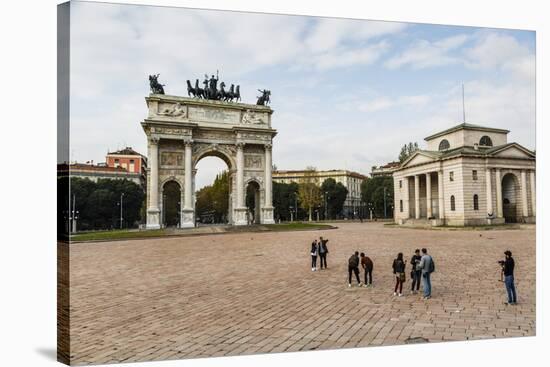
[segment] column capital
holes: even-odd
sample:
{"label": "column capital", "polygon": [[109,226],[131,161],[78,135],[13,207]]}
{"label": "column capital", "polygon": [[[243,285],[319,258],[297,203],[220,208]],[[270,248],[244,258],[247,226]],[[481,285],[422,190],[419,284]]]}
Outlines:
{"label": "column capital", "polygon": [[243,142],[236,142],[235,145],[238,149],[243,149],[245,145],[245,143]]}
{"label": "column capital", "polygon": [[272,150],[272,145],[271,143],[268,143],[264,144],[265,151],[266,150]]}
{"label": "column capital", "polygon": [[158,136],[149,136],[148,139],[149,143],[152,144],[157,145],[159,143],[160,139]]}
{"label": "column capital", "polygon": [[183,141],[184,145],[187,146],[192,146],[193,142],[194,142],[193,139],[189,138],[184,138]]}

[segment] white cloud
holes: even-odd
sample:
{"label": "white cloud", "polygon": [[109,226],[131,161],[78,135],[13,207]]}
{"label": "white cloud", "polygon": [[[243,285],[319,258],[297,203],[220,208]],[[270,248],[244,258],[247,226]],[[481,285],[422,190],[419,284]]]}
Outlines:
{"label": "white cloud", "polygon": [[381,42],[368,46],[359,49],[341,48],[334,49],[329,52],[320,53],[313,56],[303,58],[299,68],[307,67],[316,69],[320,71],[324,71],[330,69],[348,67],[356,65],[368,65],[373,63],[379,59],[389,48],[389,44],[382,40]]}
{"label": "white cloud", "polygon": [[474,46],[465,50],[464,54],[466,58],[465,66],[475,69],[498,69],[511,72],[517,77],[526,79],[526,81],[530,81],[534,80],[536,71],[535,64],[535,54],[526,46],[519,43],[514,37],[497,33],[490,33],[480,37]]}
{"label": "white cloud", "polygon": [[357,103],[357,110],[364,112],[374,112],[383,110],[391,108],[399,108],[415,106],[417,107],[426,105],[431,99],[431,97],[427,95],[414,95],[410,96],[401,96],[396,98],[382,97],[378,97],[365,102],[361,102]]}
{"label": "white cloud", "polygon": [[380,36],[394,34],[403,30],[408,26],[404,23],[373,21],[366,22],[359,20],[340,19],[332,18],[321,18],[315,24],[312,30],[307,36],[304,43],[313,53],[321,53],[332,50],[336,47],[345,42],[350,40],[355,41],[366,41]]}
{"label": "white cloud", "polygon": [[456,35],[433,42],[422,40],[417,41],[410,47],[400,54],[391,58],[384,65],[390,69],[396,69],[405,66],[409,66],[414,69],[420,69],[429,67],[453,64],[459,62],[457,58],[449,55],[449,52],[456,49],[464,44],[468,39],[468,35]]}

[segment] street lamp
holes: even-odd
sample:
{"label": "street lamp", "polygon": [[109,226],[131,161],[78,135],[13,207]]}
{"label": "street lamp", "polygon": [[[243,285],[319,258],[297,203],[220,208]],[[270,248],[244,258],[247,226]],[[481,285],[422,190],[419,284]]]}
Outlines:
{"label": "street lamp", "polygon": [[328,193],[326,190],[324,193],[324,199],[325,215],[325,220],[327,220],[328,214],[327,197]]}
{"label": "street lamp", "polygon": [[123,225],[123,201],[124,193],[121,193],[120,200],[120,229],[122,229]]}

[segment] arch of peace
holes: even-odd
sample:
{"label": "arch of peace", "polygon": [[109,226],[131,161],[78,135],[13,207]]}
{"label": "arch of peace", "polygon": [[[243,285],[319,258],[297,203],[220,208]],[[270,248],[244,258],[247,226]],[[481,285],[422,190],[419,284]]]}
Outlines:
{"label": "arch of peace", "polygon": [[213,156],[221,158],[228,165],[229,183],[228,223],[235,225],[248,225],[247,214],[248,210],[245,203],[247,185],[251,184],[255,189],[255,222],[265,224],[273,223],[272,187],[272,141],[277,132],[271,126],[272,109],[267,106],[174,96],[159,94],[150,94],[146,99],[148,110],[148,115],[141,124],[147,136],[148,143],[147,206],[146,228],[151,229],[161,228],[163,205],[163,192],[165,185],[176,183],[180,189],[179,228],[195,227],[195,179],[197,163],[204,157]]}

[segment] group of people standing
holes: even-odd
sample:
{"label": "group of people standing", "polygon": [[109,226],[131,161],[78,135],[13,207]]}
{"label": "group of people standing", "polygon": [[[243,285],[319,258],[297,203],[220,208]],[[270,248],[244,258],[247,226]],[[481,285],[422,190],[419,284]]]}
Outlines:
{"label": "group of people standing", "polygon": [[[422,248],[422,255],[420,255],[420,250],[416,249],[414,254],[411,259],[411,270],[410,275],[412,280],[411,291],[412,294],[417,294],[419,290],[421,279],[423,284],[423,299],[427,299],[431,298],[431,273],[435,271],[435,264],[433,258],[428,253],[426,248]],[[352,287],[352,275],[354,274],[359,287],[363,286],[366,287],[372,286],[372,281],[373,261],[363,253],[356,251],[348,260],[348,287]],[[394,296],[403,296],[403,285],[406,280],[406,260],[403,259],[403,253],[399,253],[393,262],[392,267],[395,278]],[[359,270],[359,264],[362,268],[364,273],[364,283],[360,281]]]}
{"label": "group of people standing", "polygon": [[317,242],[317,238],[312,242],[311,247],[311,260],[312,271],[317,271],[317,258],[320,257],[320,266],[321,270],[327,268],[327,263],[328,247],[327,245],[328,239],[324,239],[321,236]]}
{"label": "group of people standing", "polygon": [[[425,248],[415,250],[410,262],[411,294],[418,294],[422,282],[423,294],[422,299],[426,300],[431,298],[432,288],[431,279],[431,275],[435,270],[435,261]],[[372,259],[363,252],[355,251],[348,260],[348,287],[352,287],[352,276],[354,275],[357,281],[359,287],[368,287],[372,286],[372,275],[374,265]],[[505,283],[508,299],[506,304],[515,305],[517,301],[516,291],[514,281],[514,269],[515,263],[510,250],[504,251],[505,259],[499,262],[502,267],[501,281]],[[320,269],[327,269],[328,239],[324,239],[320,236],[319,240],[315,239],[311,245],[311,271],[317,271],[317,258],[320,257]],[[405,260],[401,251],[393,261],[392,268],[395,277],[394,296],[403,296],[403,286],[406,281],[406,273],[407,261]],[[364,282],[361,281],[359,267],[360,265],[364,273]]]}
{"label": "group of people standing", "polygon": [[[419,291],[421,280],[423,287],[423,299],[427,299],[431,298],[431,273],[435,271],[435,264],[432,256],[428,254],[427,249],[423,248],[422,250],[416,249],[411,258],[410,265],[411,263],[410,277],[412,281],[411,288],[411,294],[417,294]],[[397,258],[393,260],[392,268],[396,278],[396,281],[394,289],[394,296],[403,296],[403,285],[406,280],[406,260],[403,260],[403,253],[398,253]],[[419,255],[421,251],[423,255]]]}

